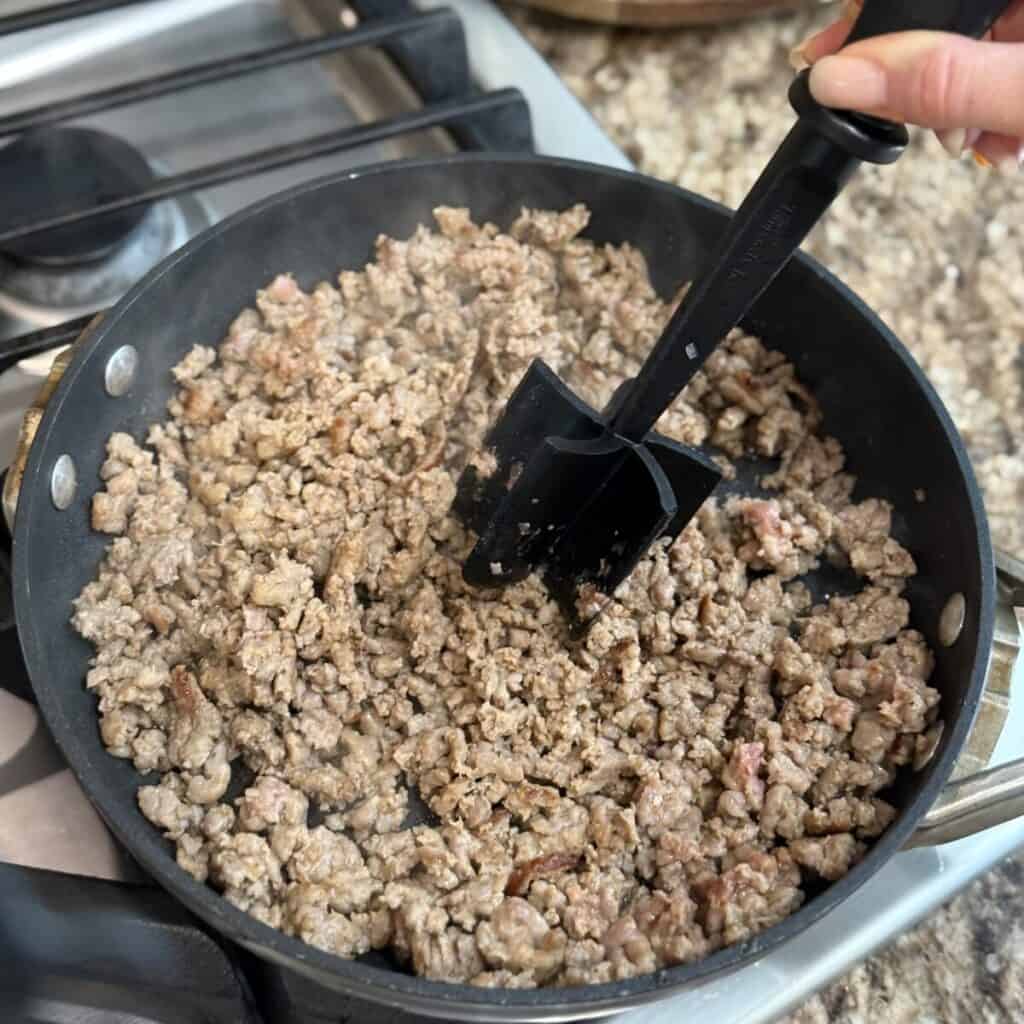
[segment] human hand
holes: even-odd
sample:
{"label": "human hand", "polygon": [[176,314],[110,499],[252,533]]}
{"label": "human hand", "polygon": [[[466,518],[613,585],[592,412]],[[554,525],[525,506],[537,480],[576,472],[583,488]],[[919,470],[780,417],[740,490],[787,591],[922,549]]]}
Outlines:
{"label": "human hand", "polygon": [[895,121],[911,123],[935,130],[945,149],[955,157],[969,149],[982,166],[995,165],[1005,171],[1017,171],[1024,160],[1024,0],[1016,0],[981,42],[952,34],[916,31],[874,37],[842,48],[860,11],[860,0],[847,0],[840,19],[803,42],[793,52],[794,63],[800,67],[811,65],[810,88],[815,98],[826,107],[855,110]]}

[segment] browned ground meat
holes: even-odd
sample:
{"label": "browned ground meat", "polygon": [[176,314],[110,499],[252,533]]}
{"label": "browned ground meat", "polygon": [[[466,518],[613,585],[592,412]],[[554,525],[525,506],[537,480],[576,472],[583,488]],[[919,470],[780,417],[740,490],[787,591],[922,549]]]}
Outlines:
{"label": "browned ground meat", "polygon": [[[879,793],[921,754],[938,725],[931,656],[899,594],[915,563],[890,536],[890,508],[874,498],[854,505],[839,443],[819,434],[819,410],[783,357],[735,331],[661,422],[666,434],[728,453],[776,458],[772,497],[709,501],[676,542],[656,545],[580,645],[569,643],[561,614],[535,577],[501,592],[471,593],[459,573],[472,539],[449,514],[456,478],[488,427],[532,358],[541,356],[597,406],[640,364],[670,310],[655,294],[638,251],[580,240],[587,211],[525,212],[507,232],[472,223],[466,210],[438,209],[438,232],[421,228],[406,242],[381,237],[373,264],[304,293],[289,275],[276,278],[236,320],[219,349],[197,346],[174,371],[180,389],[144,447],[122,433],[111,437],[92,525],[114,536],[98,577],[79,597],[73,623],[97,648],[87,684],[98,696],[102,737],[112,753],[161,778],[138,792],[141,811],[176,843],[180,865],[259,919],[343,957],[389,946],[420,975],[502,988],[617,980],[700,957],[778,922],[802,903],[805,883],[841,877],[895,814]],[[850,565],[864,589],[814,607],[800,578],[824,560]],[[440,822],[404,828],[413,788]],[[256,775],[236,801],[225,802],[233,764]]]}

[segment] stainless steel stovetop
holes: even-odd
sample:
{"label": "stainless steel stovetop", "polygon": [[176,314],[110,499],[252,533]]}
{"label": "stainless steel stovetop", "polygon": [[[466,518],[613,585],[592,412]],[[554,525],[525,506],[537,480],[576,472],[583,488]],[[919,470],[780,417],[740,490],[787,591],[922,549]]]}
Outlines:
{"label": "stainless steel stovetop", "polygon": [[[118,83],[336,28],[339,4],[299,0],[165,0],[0,39],[0,116]],[[631,1024],[713,1019],[729,1024],[771,1022],[922,917],[1024,841],[1023,819],[947,846],[903,852],[850,900],[796,940],[719,985],[709,984],[659,1005],[619,1017]],[[298,64],[100,114],[81,122],[132,140],[163,174],[270,145],[285,143],[410,108],[416,101],[381,59],[361,52]],[[132,878],[135,870],[114,842],[61,760],[32,704],[0,690],[0,861],[110,879]],[[518,86],[530,103],[538,151],[628,168],[628,161],[494,5],[485,0],[448,0],[465,24],[473,75],[483,88]],[[174,247],[203,226],[282,188],[347,166],[454,148],[442,130],[321,158],[160,204],[165,245]],[[59,322],[112,300],[156,258],[149,252],[130,265],[112,268],[106,282],[82,281],[53,303],[28,301],[0,274],[0,339]],[[39,356],[0,375],[0,466],[11,460],[21,415],[37,391],[51,358]],[[1024,755],[1024,702],[1018,693],[992,763],[1001,763]],[[1016,691],[1024,687],[1024,666],[1017,665]],[[421,8],[440,7],[434,0],[418,0]]]}

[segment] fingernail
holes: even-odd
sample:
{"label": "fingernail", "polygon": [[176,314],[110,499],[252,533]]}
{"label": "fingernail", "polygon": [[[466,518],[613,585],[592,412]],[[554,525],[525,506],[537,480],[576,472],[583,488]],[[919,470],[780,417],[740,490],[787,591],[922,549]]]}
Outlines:
{"label": "fingernail", "polygon": [[971,151],[980,138],[982,133],[980,129],[953,129],[936,133],[937,138],[944,149],[952,158],[958,159],[966,152]]}
{"label": "fingernail", "polygon": [[953,158],[960,158],[967,146],[967,133],[966,129],[952,129],[946,131],[937,133],[938,140],[948,155]]}
{"label": "fingernail", "polygon": [[797,45],[791,49],[788,56],[789,65],[798,73],[811,65],[806,55],[806,47],[810,40],[814,36],[808,36]]}
{"label": "fingernail", "polygon": [[858,0],[846,0],[841,10],[841,16],[844,20],[851,21],[856,21],[861,12],[862,3]]}
{"label": "fingernail", "polygon": [[818,61],[811,69],[809,83],[812,94],[821,105],[846,109],[875,110],[884,107],[887,96],[887,82],[885,72],[877,65],[863,58],[833,54]]}

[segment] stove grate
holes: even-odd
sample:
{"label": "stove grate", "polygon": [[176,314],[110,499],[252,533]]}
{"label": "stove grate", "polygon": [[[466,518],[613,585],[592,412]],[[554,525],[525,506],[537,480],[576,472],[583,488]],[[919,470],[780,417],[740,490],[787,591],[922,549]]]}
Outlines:
{"label": "stove grate", "polygon": [[[100,112],[301,61],[324,57],[344,50],[374,48],[387,56],[418,96],[423,106],[408,112],[241,155],[159,178],[147,186],[126,194],[98,187],[85,205],[55,203],[41,215],[35,212],[0,226],[0,250],[14,251],[27,239],[43,239],[124,211],[356,147],[442,127],[460,149],[526,153],[534,148],[529,107],[517,89],[478,90],[471,78],[464,31],[459,17],[447,8],[418,13],[407,0],[351,0],[349,5],[360,21],[355,27],[194,66],[20,111],[0,119],[0,138],[61,131],[63,125]],[[73,0],[0,18],[1,37],[153,0]],[[0,367],[70,340],[100,309],[63,325],[0,342]],[[0,183],[4,172],[3,152],[0,148]]]}
{"label": "stove grate", "polygon": [[[325,34],[319,37],[241,54],[234,57],[200,64],[169,73],[141,79],[90,94],[40,106],[0,118],[0,137],[44,127],[172,93],[364,46],[376,46],[402,39],[410,46],[440,50],[452,58],[433,67],[431,88],[420,93],[433,100],[468,94],[471,87],[461,22],[451,11],[440,9],[419,14],[369,21],[354,28]],[[0,19],[0,37],[4,34],[3,19]]]}
{"label": "stove grate", "polygon": [[66,2],[49,5],[40,9],[31,9],[0,17],[0,37],[16,33],[53,25],[90,15],[112,11],[121,8],[147,2],[149,0],[68,0]]}

